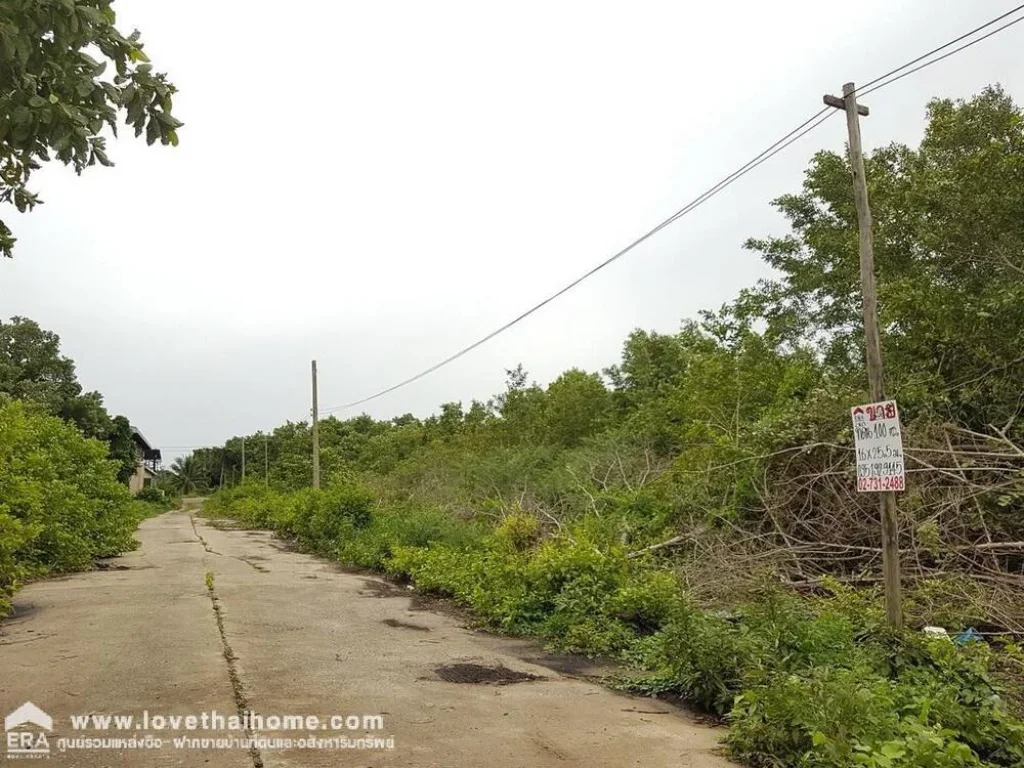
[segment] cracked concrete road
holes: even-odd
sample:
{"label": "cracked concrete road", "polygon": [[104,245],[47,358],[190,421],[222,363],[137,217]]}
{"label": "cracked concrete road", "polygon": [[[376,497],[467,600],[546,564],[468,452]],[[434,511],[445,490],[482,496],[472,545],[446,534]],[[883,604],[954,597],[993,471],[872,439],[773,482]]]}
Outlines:
{"label": "cracked concrete road", "polygon": [[[345,572],[332,563],[288,550],[268,533],[219,529],[180,510],[144,522],[138,534],[142,548],[110,562],[105,569],[30,584],[15,597],[16,614],[0,623],[0,707],[4,715],[29,700],[54,718],[47,740],[55,764],[98,768],[102,766],[337,766],[443,768],[546,766],[658,766],[716,768],[731,765],[717,753],[720,730],[703,725],[660,701],[623,696],[587,680],[586,664],[542,654],[532,644],[471,631],[454,615],[385,582]],[[260,748],[220,748],[214,743],[177,748],[172,739],[244,738],[247,733],[222,727],[209,730],[144,729],[72,731],[70,715],[111,713],[141,715],[147,709],[152,716],[197,716],[214,711],[226,717],[247,710],[268,716],[382,715],[384,729],[330,730],[272,730],[267,722],[254,730]],[[263,740],[325,738],[393,738],[393,748],[279,748]],[[164,741],[160,749],[57,749],[60,738],[140,738],[147,734]],[[512,684],[457,682],[451,680],[518,676],[526,679]],[[29,724],[18,732],[41,732]]]}

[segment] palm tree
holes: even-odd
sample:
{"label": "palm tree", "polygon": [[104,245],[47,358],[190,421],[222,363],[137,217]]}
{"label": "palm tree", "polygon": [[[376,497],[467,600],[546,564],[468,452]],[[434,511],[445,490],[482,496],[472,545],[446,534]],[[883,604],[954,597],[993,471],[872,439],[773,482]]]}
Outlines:
{"label": "palm tree", "polygon": [[169,472],[169,479],[171,488],[182,495],[195,493],[204,477],[203,467],[193,454],[177,457],[172,463]]}

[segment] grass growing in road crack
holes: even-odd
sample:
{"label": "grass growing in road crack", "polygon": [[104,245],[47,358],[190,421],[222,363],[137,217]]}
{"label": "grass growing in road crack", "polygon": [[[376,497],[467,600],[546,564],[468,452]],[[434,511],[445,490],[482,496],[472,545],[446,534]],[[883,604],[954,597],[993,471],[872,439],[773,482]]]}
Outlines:
{"label": "grass growing in road crack", "polygon": [[[239,717],[244,719],[246,712],[251,710],[236,663],[237,658],[228,641],[225,627],[223,611],[219,597],[215,589],[215,577],[213,572],[208,570],[205,574],[205,585],[210,598],[222,646],[223,655],[227,665],[230,684],[234,701]],[[254,768],[264,768],[261,753],[253,741],[249,751],[250,757]],[[246,737],[252,740],[256,737],[250,726],[245,731]]]}

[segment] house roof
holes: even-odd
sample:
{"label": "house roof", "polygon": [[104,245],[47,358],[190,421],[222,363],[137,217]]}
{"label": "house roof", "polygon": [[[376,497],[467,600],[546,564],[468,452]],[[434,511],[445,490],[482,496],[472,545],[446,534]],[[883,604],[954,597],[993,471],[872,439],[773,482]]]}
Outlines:
{"label": "house roof", "polygon": [[132,426],[132,436],[137,446],[141,447],[143,454],[143,460],[158,461],[162,460],[160,449],[154,449],[138,429]]}
{"label": "house roof", "polygon": [[136,427],[132,427],[132,437],[139,446],[146,450],[151,450],[151,445]]}

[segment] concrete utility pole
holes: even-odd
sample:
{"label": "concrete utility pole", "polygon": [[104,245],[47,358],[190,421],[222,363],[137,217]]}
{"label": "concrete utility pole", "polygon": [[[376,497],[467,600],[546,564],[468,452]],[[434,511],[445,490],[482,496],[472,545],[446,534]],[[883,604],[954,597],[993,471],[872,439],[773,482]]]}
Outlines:
{"label": "concrete utility pole", "polygon": [[245,438],[243,436],[241,444],[241,481],[244,485],[245,480],[246,468]]}
{"label": "concrete utility pole", "polygon": [[312,435],[313,487],[320,488],[319,444],[318,433],[318,397],[317,374],[317,365],[316,360],[313,360],[311,365],[312,379],[312,414],[311,431]]}
{"label": "concrete utility pole", "polygon": [[[849,156],[852,172],[855,202],[859,227],[859,255],[866,351],[866,364],[872,402],[885,401],[881,344],[878,326],[877,299],[873,250],[873,234],[861,140],[859,117],[869,115],[868,107],[857,104],[855,84],[848,83],[843,86],[843,98],[824,95],[824,104],[846,111],[849,139]],[[882,491],[880,501],[884,585],[887,624],[893,629],[899,629],[903,624],[895,492]]]}
{"label": "concrete utility pole", "polygon": [[264,449],[265,471],[265,486],[269,488],[269,472],[268,449],[268,435],[264,434]]}

